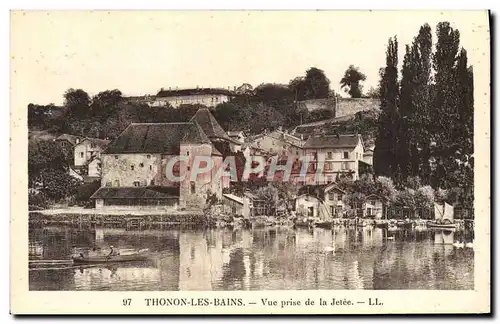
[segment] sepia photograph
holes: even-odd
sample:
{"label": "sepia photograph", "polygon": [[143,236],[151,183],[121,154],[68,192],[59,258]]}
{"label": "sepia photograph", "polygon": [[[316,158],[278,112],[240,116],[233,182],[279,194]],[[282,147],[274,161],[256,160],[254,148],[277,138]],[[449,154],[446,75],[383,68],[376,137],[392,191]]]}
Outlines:
{"label": "sepia photograph", "polygon": [[[416,292],[429,299],[436,293],[476,294],[477,305],[469,310],[489,310],[489,122],[489,12],[483,11],[114,11],[11,11],[12,146],[12,154],[24,158],[11,161],[11,169],[25,178],[12,186],[13,202],[11,237],[27,249],[18,246],[11,267],[19,270],[19,288],[25,295],[53,291],[100,296],[98,291],[160,293],[139,299],[142,306],[162,306],[165,313],[175,306],[240,307],[282,308],[307,305],[308,298],[291,298],[297,291],[327,293],[333,298],[316,300],[316,306],[341,307],[390,307],[376,293],[380,291],[403,300],[401,292]],[[140,303],[122,294],[115,299],[125,308]],[[341,293],[372,292],[358,301]],[[250,300],[229,295],[253,290]],[[281,293],[281,299],[267,299],[266,292]],[[196,291],[196,300],[185,296]]]}

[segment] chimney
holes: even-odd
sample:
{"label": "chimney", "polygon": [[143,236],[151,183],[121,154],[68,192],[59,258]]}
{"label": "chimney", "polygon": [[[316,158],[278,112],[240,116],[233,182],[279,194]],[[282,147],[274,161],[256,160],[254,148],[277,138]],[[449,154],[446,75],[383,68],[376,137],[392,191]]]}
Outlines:
{"label": "chimney", "polygon": [[169,87],[169,92],[171,89],[171,87]]}
{"label": "chimney", "polygon": [[234,91],[236,91],[237,87],[235,85],[234,87]]}

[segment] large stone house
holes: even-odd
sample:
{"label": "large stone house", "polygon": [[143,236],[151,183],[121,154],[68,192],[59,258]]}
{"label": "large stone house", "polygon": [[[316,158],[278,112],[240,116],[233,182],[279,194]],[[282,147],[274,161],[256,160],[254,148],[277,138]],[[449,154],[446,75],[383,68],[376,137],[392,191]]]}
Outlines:
{"label": "large stone house", "polygon": [[222,103],[228,102],[233,95],[229,90],[214,88],[205,88],[183,89],[171,90],[173,89],[166,90],[162,88],[158,93],[154,101],[149,104],[156,107],[169,105],[175,108],[185,104],[195,105],[196,104],[200,104],[209,107],[214,107]]}
{"label": "large stone house", "polygon": [[[200,125],[195,121],[180,123],[132,123],[101,153],[102,165],[102,173],[101,188],[92,196],[96,201],[96,208],[153,207],[167,208],[173,206],[192,208],[201,208],[205,202],[208,194],[214,194],[220,198],[222,194],[224,178],[215,176],[222,163],[222,155],[215,147]],[[193,162],[197,156],[212,157],[215,166],[211,170],[198,175],[194,180],[191,176]],[[184,180],[176,181],[167,175],[167,163],[173,158],[180,157],[186,157],[187,161],[179,161],[173,164],[173,176],[185,176]]]}
{"label": "large stone house", "polygon": [[[351,135],[314,135],[308,138],[304,146],[304,154],[312,157],[312,172],[322,173],[318,169],[323,163],[323,177],[314,177],[315,184],[327,184],[335,181],[342,176],[347,176],[355,180],[359,179],[360,174],[359,169],[361,163],[363,165],[364,147],[361,135],[357,134]],[[308,178],[308,182],[312,180]]]}

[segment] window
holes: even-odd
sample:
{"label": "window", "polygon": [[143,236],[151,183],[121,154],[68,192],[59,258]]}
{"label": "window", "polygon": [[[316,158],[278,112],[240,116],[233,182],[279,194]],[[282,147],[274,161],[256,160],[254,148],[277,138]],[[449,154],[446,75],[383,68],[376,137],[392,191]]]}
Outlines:
{"label": "window", "polygon": [[375,206],[376,202],[373,200],[371,200],[370,203],[372,206]]}
{"label": "window", "polygon": [[117,159],[118,159],[118,155],[115,155],[114,158]]}
{"label": "window", "polygon": [[139,165],[141,168],[144,167],[144,163],[140,163]]}
{"label": "window", "polygon": [[84,157],[84,153],[82,152],[80,152],[80,158],[83,158]]}
{"label": "window", "polygon": [[191,181],[190,184],[190,190],[191,194],[194,194],[196,190],[195,182],[193,181]]}
{"label": "window", "polygon": [[342,194],[338,194],[337,197],[337,201],[342,201],[343,197],[343,195]]}
{"label": "window", "polygon": [[152,165],[151,166],[150,164],[149,169],[152,170]]}
{"label": "window", "polygon": [[332,159],[333,157],[333,152],[327,152],[327,157],[328,159]]}
{"label": "window", "polygon": [[107,181],[106,183],[106,187],[111,187],[112,186],[112,182],[111,181]]}
{"label": "window", "polygon": [[147,156],[146,154],[147,159],[150,159],[151,157],[152,156],[148,154]]}
{"label": "window", "polygon": [[329,162],[325,162],[325,170],[331,170],[332,168],[332,164]]}
{"label": "window", "polygon": [[115,181],[115,187],[119,187],[120,186],[120,182],[117,178]]}
{"label": "window", "polygon": [[345,159],[349,159],[349,152],[343,152],[343,158]]}
{"label": "window", "polygon": [[190,166],[187,166],[187,171],[190,171]]}
{"label": "window", "polygon": [[348,162],[342,162],[341,165],[341,169],[343,170],[347,170],[349,169],[349,165]]}
{"label": "window", "polygon": [[189,151],[186,151],[186,155],[189,156]]}
{"label": "window", "polygon": [[90,143],[90,147],[93,148],[97,147],[96,146],[95,143]]}
{"label": "window", "polygon": [[140,181],[134,181],[133,183],[134,187],[140,187]]}
{"label": "window", "polygon": [[134,168],[134,165],[131,165],[131,169],[133,172]]}

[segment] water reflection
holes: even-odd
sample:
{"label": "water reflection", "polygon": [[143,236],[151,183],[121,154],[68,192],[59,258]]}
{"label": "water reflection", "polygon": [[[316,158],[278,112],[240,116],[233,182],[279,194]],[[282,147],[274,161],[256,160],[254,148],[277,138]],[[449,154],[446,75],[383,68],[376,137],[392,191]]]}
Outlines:
{"label": "water reflection", "polygon": [[94,228],[78,229],[65,227],[30,228],[29,258],[33,260],[68,260],[72,255],[96,246],[107,246],[112,245],[121,249],[148,249],[156,253],[155,257],[145,262],[135,262],[105,266],[75,267],[68,263],[30,268],[30,290],[259,290],[342,289],[473,289],[473,250],[469,248],[454,248],[453,243],[458,237],[462,240],[469,239],[467,233],[435,231],[406,231],[388,232],[384,229],[369,227],[350,228],[340,227],[331,230],[278,228],[243,230],[218,229],[214,230],[129,230],[113,228]]}

